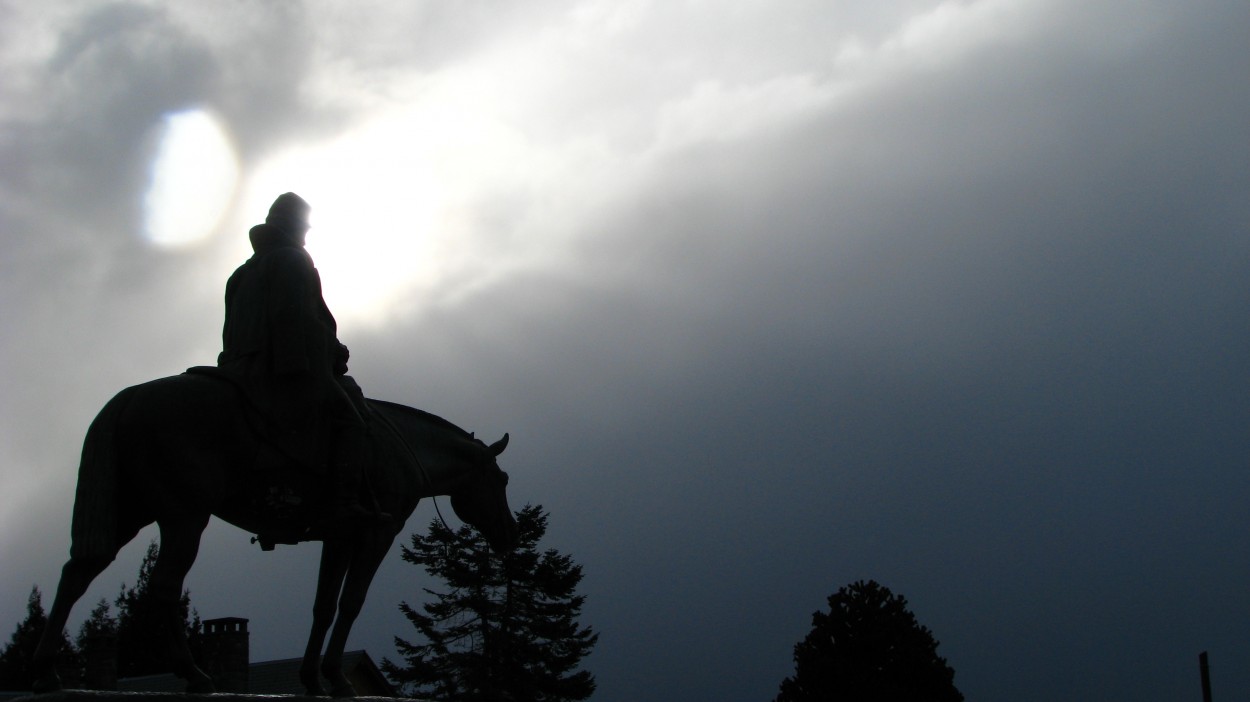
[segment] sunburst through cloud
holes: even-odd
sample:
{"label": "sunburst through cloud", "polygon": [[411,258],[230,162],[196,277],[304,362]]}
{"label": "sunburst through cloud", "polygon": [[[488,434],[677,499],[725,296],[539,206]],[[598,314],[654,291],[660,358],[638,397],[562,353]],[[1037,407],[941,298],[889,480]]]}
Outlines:
{"label": "sunburst through cloud", "polygon": [[145,234],[148,241],[160,247],[178,247],[199,242],[215,230],[234,196],[239,172],[237,157],[229,136],[215,117],[204,109],[190,109],[166,114],[162,119],[157,152],[151,167],[150,185],[144,196]]}

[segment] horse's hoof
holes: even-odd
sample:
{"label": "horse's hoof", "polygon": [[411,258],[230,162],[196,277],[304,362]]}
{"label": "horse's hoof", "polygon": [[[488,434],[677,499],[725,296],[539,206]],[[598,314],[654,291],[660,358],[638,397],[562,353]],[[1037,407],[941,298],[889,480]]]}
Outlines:
{"label": "horse's hoof", "polygon": [[216,688],[211,677],[208,675],[196,665],[192,664],[175,674],[187,681],[185,692],[188,694],[210,694],[216,692]]}
{"label": "horse's hoof", "polygon": [[307,695],[311,696],[321,697],[328,696],[320,681],[319,677],[316,672],[308,673],[301,670],[299,677]]}
{"label": "horse's hoof", "polygon": [[357,695],[355,689],[343,673],[341,666],[341,660],[329,661],[323,659],[321,669],[322,674],[331,687],[330,696],[336,698],[353,698]]}
{"label": "horse's hoof", "polygon": [[189,681],[186,690],[186,694],[211,694],[216,692],[215,686],[211,679],[206,677],[203,679],[197,679]]}
{"label": "horse's hoof", "polygon": [[58,675],[54,672],[50,672],[35,679],[32,684],[32,691],[36,694],[43,694],[62,690],[62,684]]}

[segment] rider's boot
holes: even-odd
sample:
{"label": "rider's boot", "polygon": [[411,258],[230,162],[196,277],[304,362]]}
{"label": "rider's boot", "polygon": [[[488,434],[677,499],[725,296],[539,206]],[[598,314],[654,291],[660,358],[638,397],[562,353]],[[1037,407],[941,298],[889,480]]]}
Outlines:
{"label": "rider's boot", "polygon": [[388,520],[390,516],[375,509],[367,509],[361,502],[361,491],[363,480],[363,459],[366,447],[366,430],[362,427],[352,425],[344,428],[339,434],[331,466],[333,495],[330,521],[334,524],[358,524],[368,522]]}

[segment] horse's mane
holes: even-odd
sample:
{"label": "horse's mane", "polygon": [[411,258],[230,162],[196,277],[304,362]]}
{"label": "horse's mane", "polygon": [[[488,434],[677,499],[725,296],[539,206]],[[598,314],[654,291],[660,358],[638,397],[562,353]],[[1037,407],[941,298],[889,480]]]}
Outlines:
{"label": "horse's mane", "polygon": [[420,409],[397,403],[373,398],[366,398],[369,404],[376,405],[389,411],[410,415],[418,419],[456,434],[467,440],[475,440],[473,434],[463,429],[442,417]]}

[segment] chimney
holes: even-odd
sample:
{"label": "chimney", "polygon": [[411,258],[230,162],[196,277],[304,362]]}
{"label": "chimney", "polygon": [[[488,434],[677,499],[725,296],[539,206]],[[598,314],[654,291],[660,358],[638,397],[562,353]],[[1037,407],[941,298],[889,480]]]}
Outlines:
{"label": "chimney", "polygon": [[203,670],[212,678],[218,692],[248,693],[249,683],[249,636],[247,627],[248,619],[233,617],[228,617],[203,621],[203,631],[200,641]]}
{"label": "chimney", "polygon": [[87,636],[83,646],[84,666],[82,685],[86,689],[92,690],[113,691],[117,690],[117,675],[118,657],[117,638],[114,633],[103,632]]}

